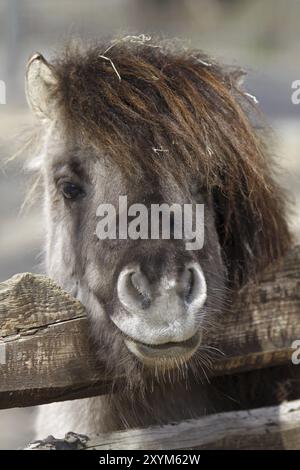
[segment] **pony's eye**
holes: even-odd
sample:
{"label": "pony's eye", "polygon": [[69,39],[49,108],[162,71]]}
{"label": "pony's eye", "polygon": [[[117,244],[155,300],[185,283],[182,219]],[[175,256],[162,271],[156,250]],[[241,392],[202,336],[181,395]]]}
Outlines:
{"label": "pony's eye", "polygon": [[63,196],[67,199],[74,199],[72,200],[79,198],[79,197],[84,195],[84,193],[83,189],[79,186],[73,183],[69,182],[64,182],[61,187],[61,189]]}

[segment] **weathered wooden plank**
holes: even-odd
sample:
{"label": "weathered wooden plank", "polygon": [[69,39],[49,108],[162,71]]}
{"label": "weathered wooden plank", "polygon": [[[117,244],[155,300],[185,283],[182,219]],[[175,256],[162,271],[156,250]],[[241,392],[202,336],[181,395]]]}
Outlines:
{"label": "weathered wooden plank", "polygon": [[[95,361],[88,337],[86,316],[82,305],[60,289],[54,282],[44,276],[28,274],[16,275],[0,285],[0,408],[31,405],[61,400],[95,395],[106,391],[112,379],[104,374],[105,365]],[[268,269],[256,284],[248,285],[239,293],[231,309],[223,313],[218,320],[220,328],[208,337],[205,342],[222,351],[224,355],[217,354],[211,366],[211,372],[216,375],[227,374],[281,364],[290,363],[293,351],[291,347],[293,341],[300,338],[300,246],[296,246],[281,263]]]}
{"label": "weathered wooden plank", "polygon": [[284,403],[279,406],[267,407],[252,410],[220,413],[196,419],[183,421],[175,424],[160,426],[155,426],[143,429],[135,429],[91,436],[86,436],[68,433],[64,439],[50,438],[30,444],[27,449],[35,450],[48,449],[54,450],[58,449],[111,450],[162,450],[171,449],[175,450],[190,449],[300,449],[300,400]]}
{"label": "weathered wooden plank", "polygon": [[97,364],[89,346],[87,330],[87,321],[84,307],[62,290],[50,279],[45,276],[26,273],[17,275],[0,285],[0,344],[2,355],[0,351],[0,408],[7,408],[15,406],[27,406],[40,403],[45,403],[62,399],[69,399],[88,396],[91,387],[94,394],[105,393],[110,382],[109,378],[104,379],[103,365]]}

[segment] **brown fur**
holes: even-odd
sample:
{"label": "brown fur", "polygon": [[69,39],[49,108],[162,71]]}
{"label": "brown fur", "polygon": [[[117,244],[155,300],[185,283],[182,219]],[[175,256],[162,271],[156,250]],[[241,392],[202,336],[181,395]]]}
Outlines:
{"label": "brown fur", "polygon": [[[175,49],[158,41],[145,42],[127,39],[82,49],[80,45],[69,47],[51,66],[57,82],[50,90],[56,102],[66,141],[78,147],[80,177],[83,181],[86,173],[94,174],[96,168],[94,161],[108,155],[112,165],[111,179],[117,168],[125,181],[130,195],[151,202],[157,196],[166,196],[169,174],[189,201],[191,179],[195,179],[200,194],[207,202],[208,212],[207,244],[202,252],[193,255],[201,264],[208,283],[207,328],[215,328],[218,311],[223,310],[225,294],[240,287],[268,264],[282,256],[291,245],[291,236],[287,225],[285,196],[276,182],[273,164],[245,111],[255,111],[251,102],[237,84],[238,71],[222,67],[200,52]],[[63,202],[51,174],[55,164],[46,162],[46,172],[50,203],[49,212],[53,225],[53,241],[49,257],[54,257],[56,226],[64,230],[62,260],[49,271],[66,289],[72,280],[85,281],[87,302],[95,306],[101,298],[106,309],[106,316],[91,319],[93,341],[102,359],[107,358],[109,372],[127,375],[128,394],[114,394],[107,405],[106,425],[100,429],[108,430],[124,426],[146,425],[152,422],[164,422],[218,409],[217,400],[211,398],[211,391],[198,381],[204,377],[199,371],[207,368],[208,351],[200,348],[188,365],[182,363],[172,372],[150,371],[150,385],[143,381],[149,372],[124,347],[123,337],[110,319],[111,312],[118,309],[115,286],[120,269],[133,259],[148,267],[154,283],[162,271],[161,263],[180,266],[187,257],[179,243],[151,245],[147,242],[99,243],[93,239],[95,203],[92,199],[72,207]],[[103,279],[95,287],[91,287],[92,276],[101,266]],[[69,148],[66,154],[59,156],[63,163],[67,163]],[[189,376],[190,380],[179,384],[180,378]],[[90,417],[96,405],[91,401]],[[116,182],[115,196],[121,191]],[[160,386],[152,392],[153,383]],[[234,400],[239,400],[239,391]]]}
{"label": "brown fur", "polygon": [[[103,45],[80,52],[80,48],[69,48],[54,64],[58,80],[58,89],[52,90],[58,97],[67,128],[76,131],[83,139],[106,150],[126,174],[134,172],[137,164],[158,174],[171,167],[173,175],[182,183],[185,172],[199,175],[200,185],[214,194],[220,240],[226,256],[225,262],[230,268],[231,279],[238,282],[246,280],[264,266],[281,256],[290,245],[291,239],[285,219],[285,204],[282,192],[274,181],[273,169],[270,165],[264,146],[254,131],[236,97],[245,105],[254,107],[236,85],[237,70],[231,71],[218,65],[198,51],[173,51],[154,42],[149,45],[120,40],[106,52],[112,63],[104,58],[107,47]],[[159,146],[164,150],[161,154],[153,150]],[[120,75],[120,80],[111,63]]]}

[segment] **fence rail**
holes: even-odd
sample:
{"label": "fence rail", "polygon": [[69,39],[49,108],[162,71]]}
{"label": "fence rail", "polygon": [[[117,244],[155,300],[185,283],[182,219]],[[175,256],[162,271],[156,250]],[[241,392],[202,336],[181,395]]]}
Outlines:
{"label": "fence rail", "polygon": [[[105,365],[96,360],[88,338],[88,324],[84,308],[78,301],[72,298],[47,277],[26,273],[20,274],[0,284],[0,408],[34,405],[101,394],[106,392],[112,378],[105,374]],[[240,291],[230,310],[224,313],[220,321],[220,328],[207,339],[208,344],[221,350],[225,355],[215,359],[212,365],[212,374],[219,375],[290,363],[293,352],[292,343],[300,337],[300,246],[296,246],[281,262],[269,268],[262,274],[257,282],[247,286]]]}
{"label": "fence rail", "polygon": [[93,449],[100,450],[119,450],[202,449],[288,449],[292,450],[300,448],[300,399],[278,406],[268,407],[251,410],[219,413],[196,419],[187,420],[176,424],[149,427],[144,429],[136,429],[89,436],[78,435],[73,433],[68,433],[64,439],[49,438],[29,445],[27,449],[36,450],[46,449],[50,450],[63,449],[68,450],[75,449],[89,450]]}

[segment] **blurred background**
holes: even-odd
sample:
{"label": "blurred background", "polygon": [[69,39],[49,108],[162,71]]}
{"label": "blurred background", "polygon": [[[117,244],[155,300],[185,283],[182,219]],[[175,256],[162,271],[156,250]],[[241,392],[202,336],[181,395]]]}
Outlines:
{"label": "blurred background", "polygon": [[[223,62],[243,66],[248,72],[246,83],[247,91],[257,97],[261,107],[274,131],[270,144],[283,169],[280,176],[282,183],[290,192],[294,205],[294,210],[290,217],[291,224],[296,235],[300,240],[300,105],[291,104],[292,82],[300,78],[300,0],[84,0],[0,0],[0,79],[6,83],[6,104],[0,104],[0,282],[16,273],[26,271],[39,272],[43,234],[43,226],[39,204],[22,215],[18,214],[25,194],[27,176],[23,169],[24,161],[22,154],[6,166],[2,164],[22,146],[22,136],[28,126],[35,125],[27,109],[24,93],[24,71],[27,59],[34,52],[39,51],[49,58],[64,41],[73,36],[91,39],[107,35],[150,34],[158,33],[166,37],[174,37],[186,40],[188,44],[201,49]],[[0,411],[0,448],[18,448],[32,440],[33,408]]]}

